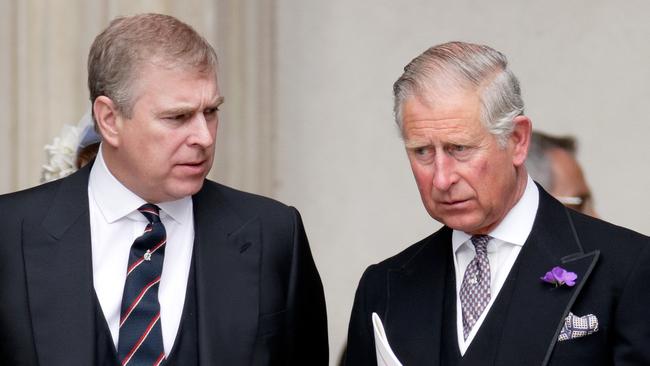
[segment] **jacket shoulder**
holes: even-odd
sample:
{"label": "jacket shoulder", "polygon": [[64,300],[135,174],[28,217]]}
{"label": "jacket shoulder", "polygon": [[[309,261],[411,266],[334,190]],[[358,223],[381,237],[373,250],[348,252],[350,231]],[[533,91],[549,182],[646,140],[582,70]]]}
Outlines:
{"label": "jacket shoulder", "polygon": [[287,214],[296,209],[276,200],[256,194],[242,191],[210,180],[206,180],[201,191],[196,195],[197,199],[204,199],[221,201],[242,216],[258,215],[263,214]]}
{"label": "jacket shoulder", "polygon": [[76,200],[83,200],[87,195],[88,179],[92,164],[88,164],[75,172],[69,176],[16,192],[0,195],[0,212],[12,212],[12,216],[18,218],[24,216],[44,215],[47,211],[47,207],[58,198],[64,202]]}
{"label": "jacket shoulder", "polygon": [[434,233],[411,245],[397,254],[386,259],[378,263],[369,266],[364,277],[377,275],[381,273],[382,275],[391,270],[400,270],[416,261],[428,251],[437,249],[445,245],[451,245],[451,236],[452,230],[445,226]]}
{"label": "jacket shoulder", "polygon": [[259,195],[241,191],[212,181],[206,180],[201,190],[193,197],[195,212],[199,214],[220,211],[224,217],[229,217],[242,224],[254,220],[259,220],[264,228],[263,233],[268,236],[290,243],[296,231],[303,231],[302,222],[299,212],[293,207],[288,206],[276,200]]}
{"label": "jacket shoulder", "polygon": [[572,211],[571,216],[585,251],[594,250],[636,252],[645,249],[646,246],[650,245],[650,238],[638,232],[595,218]]}
{"label": "jacket shoulder", "polygon": [[34,211],[34,208],[46,206],[48,202],[52,201],[61,184],[61,179],[18,191],[1,195],[0,196],[0,212],[11,212],[10,216],[17,217],[28,211]]}

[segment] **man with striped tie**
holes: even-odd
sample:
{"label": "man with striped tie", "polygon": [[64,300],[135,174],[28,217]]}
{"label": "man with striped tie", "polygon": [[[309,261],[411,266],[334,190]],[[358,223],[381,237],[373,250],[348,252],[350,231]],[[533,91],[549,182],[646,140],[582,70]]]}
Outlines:
{"label": "man with striped tie", "polygon": [[189,26],[172,17],[155,13],[115,19],[95,40],[90,50],[88,82],[95,126],[103,138],[96,160],[71,176],[38,187],[0,197],[0,334],[0,364],[5,365],[327,365],[328,355],[326,319],[323,291],[298,211],[275,201],[235,190],[205,179],[213,162],[219,107],[224,101],[217,83],[217,57],[212,47]]}

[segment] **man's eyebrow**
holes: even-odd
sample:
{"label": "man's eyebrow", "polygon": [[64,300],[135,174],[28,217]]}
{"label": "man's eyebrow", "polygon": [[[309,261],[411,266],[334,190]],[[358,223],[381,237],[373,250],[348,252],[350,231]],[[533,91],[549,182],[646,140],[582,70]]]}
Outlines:
{"label": "man's eyebrow", "polygon": [[212,108],[216,108],[218,107],[225,102],[225,98],[224,96],[220,96],[212,103],[210,103],[209,107]]}
{"label": "man's eyebrow", "polygon": [[216,106],[218,106],[224,103],[225,101],[225,97],[223,96],[219,96],[221,97],[218,97],[214,104]]}
{"label": "man's eyebrow", "polygon": [[160,111],[159,115],[181,115],[194,112],[194,108],[187,106],[183,106],[179,107],[171,107]]}
{"label": "man's eyebrow", "polygon": [[[158,114],[163,115],[180,115],[190,113],[190,114],[195,112],[195,108],[190,106],[182,106],[178,107],[172,107],[163,110]],[[224,96],[220,96],[213,102],[208,105],[208,108],[216,108],[223,104],[225,100]]]}
{"label": "man's eyebrow", "polygon": [[411,149],[423,147],[427,146],[430,144],[428,142],[421,140],[405,140],[404,144],[407,149]]}

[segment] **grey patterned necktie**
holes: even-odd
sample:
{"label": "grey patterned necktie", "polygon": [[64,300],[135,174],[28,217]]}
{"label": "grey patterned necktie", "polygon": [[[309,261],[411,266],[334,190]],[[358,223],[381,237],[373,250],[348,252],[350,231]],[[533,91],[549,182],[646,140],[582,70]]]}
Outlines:
{"label": "grey patterned necktie", "polygon": [[490,268],[487,253],[487,245],[492,237],[485,235],[475,235],[470,239],[476,250],[476,256],[469,264],[465,272],[460,291],[460,296],[463,319],[463,331],[464,339],[467,339],[470,332],[486,307],[490,300],[490,285],[491,281],[490,272]]}

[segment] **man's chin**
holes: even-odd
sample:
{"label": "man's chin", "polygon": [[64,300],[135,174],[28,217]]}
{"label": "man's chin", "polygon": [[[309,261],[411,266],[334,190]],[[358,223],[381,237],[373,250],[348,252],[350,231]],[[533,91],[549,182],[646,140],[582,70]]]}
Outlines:
{"label": "man's chin", "polygon": [[461,231],[472,234],[479,233],[481,230],[481,221],[470,217],[469,218],[467,213],[463,214],[453,215],[447,215],[439,216],[436,220],[453,229]]}
{"label": "man's chin", "polygon": [[169,196],[173,198],[172,200],[176,200],[191,196],[199,192],[203,185],[205,179],[195,180],[190,181],[187,181],[169,184],[171,185],[168,190]]}

